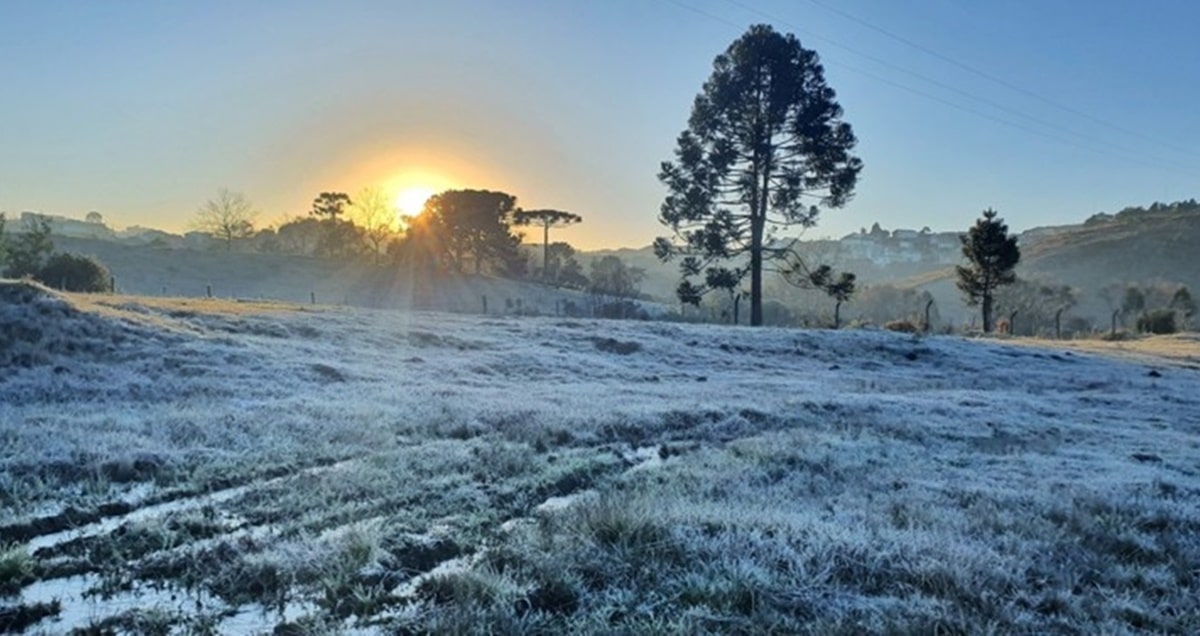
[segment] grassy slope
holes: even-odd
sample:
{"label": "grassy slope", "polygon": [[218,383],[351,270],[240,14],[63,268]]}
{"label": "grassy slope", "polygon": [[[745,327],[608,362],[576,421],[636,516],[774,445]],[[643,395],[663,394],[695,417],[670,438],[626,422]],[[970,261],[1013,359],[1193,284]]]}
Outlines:
{"label": "grassy slope", "polygon": [[567,300],[583,306],[588,299],[576,292],[549,289],[538,285],[488,277],[465,276],[440,280],[428,287],[418,284],[403,270],[386,266],[376,267],[366,263],[334,263],[319,259],[282,254],[227,252],[220,250],[199,251],[123,245],[107,241],[57,238],[57,249],[95,256],[108,267],[115,277],[118,289],[123,293],[164,297],[205,297],[210,287],[215,298],[262,299],[294,303],[309,304],[314,293],[318,304],[337,304],[381,308],[410,308],[416,306],[428,309],[459,312],[482,312],[482,296],[488,296],[489,313],[512,312],[507,303],[520,301],[525,311],[554,314],[557,301]]}
{"label": "grassy slope", "polygon": [[[54,297],[41,293],[1,305],[0,326],[38,325],[41,356],[0,376],[0,545],[11,542],[0,558],[0,608],[60,599],[59,622],[38,623],[52,631],[103,623],[138,632],[163,624],[236,633],[297,621],[306,631],[556,633],[565,632],[1049,633],[1196,632],[1200,627],[1200,515],[1192,503],[1200,489],[1200,396],[1193,341],[1174,341],[1192,353],[1131,361],[1054,348],[871,332],[821,332],[644,323],[501,318],[273,305]],[[169,599],[143,586],[150,581],[171,587]],[[83,587],[114,596],[81,598]]]}

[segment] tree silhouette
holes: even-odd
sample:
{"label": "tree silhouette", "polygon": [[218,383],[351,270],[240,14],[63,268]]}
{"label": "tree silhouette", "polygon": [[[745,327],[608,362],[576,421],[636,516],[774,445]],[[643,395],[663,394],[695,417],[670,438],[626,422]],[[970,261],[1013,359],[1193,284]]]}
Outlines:
{"label": "tree silhouette", "polygon": [[813,286],[823,291],[835,300],[834,329],[840,329],[840,306],[851,299],[856,290],[856,275],[849,272],[842,272],[835,278],[831,267],[827,265],[821,265],[810,273],[810,281]]}
{"label": "tree silhouette", "polygon": [[[36,276],[54,249],[51,237],[51,224],[46,216],[38,214],[25,217],[23,230],[6,241],[5,250],[5,258],[7,265],[3,275],[10,278],[19,278],[27,276]],[[0,230],[4,229],[0,224]]]}
{"label": "tree silhouette", "polygon": [[545,280],[556,286],[582,290],[588,286],[588,278],[584,275],[582,267],[575,257],[576,251],[566,242],[556,242],[550,244],[546,253],[547,260],[547,268],[553,273]]}
{"label": "tree silhouette", "polygon": [[[765,265],[794,253],[795,238],[777,234],[795,226],[815,226],[819,206],[839,208],[851,197],[862,163],[849,153],[857,142],[849,124],[841,120],[842,110],[826,81],[816,52],[804,49],[794,35],[783,35],[766,25],[753,26],[714,61],[713,72],[695,100],[687,129],[679,136],[673,162],[664,162],[659,176],[669,192],[660,209],[660,221],[672,230],[674,239],[659,237],[655,242],[655,254],[664,261],[680,255],[682,280],[676,292],[682,302],[697,304],[703,294],[719,285],[731,291],[747,274],[750,278],[751,325],[762,325],[762,276]],[[689,279],[704,272],[705,282],[698,286]]]}
{"label": "tree silhouette", "polygon": [[254,231],[253,222],[258,213],[245,195],[241,193],[222,188],[213,199],[208,200],[197,212],[192,226],[196,229],[209,233],[225,242],[227,251],[231,250],[233,241],[251,236]]}
{"label": "tree silhouette", "polygon": [[960,235],[963,256],[969,261],[966,266],[956,266],[958,288],[964,293],[968,306],[981,306],[984,333],[991,333],[994,296],[996,289],[1004,285],[1012,284],[1016,279],[1014,269],[1020,258],[1017,237],[1009,235],[1007,225],[1000,219],[996,218],[997,212],[988,208],[966,234]]}
{"label": "tree silhouette", "polygon": [[339,192],[321,192],[314,200],[312,206],[311,214],[321,219],[330,220],[337,220],[337,218],[345,213],[345,208],[352,205],[352,201],[347,194]]}
{"label": "tree silhouette", "polygon": [[276,237],[282,251],[289,253],[310,256],[314,254],[318,248],[322,239],[323,231],[322,222],[311,216],[297,216],[286,221],[276,230]]}
{"label": "tree silhouette", "polygon": [[422,212],[409,220],[409,239],[415,243],[408,250],[424,259],[432,259],[437,267],[463,272],[471,265],[478,275],[488,269],[497,273],[516,275],[523,273],[524,264],[519,251],[521,236],[511,231],[511,219],[516,206],[516,197],[505,193],[482,190],[451,190],[434,195],[427,200]]}
{"label": "tree silhouette", "polygon": [[345,254],[347,248],[353,241],[357,234],[356,229],[353,225],[339,218],[345,214],[346,208],[354,204],[347,194],[340,192],[322,192],[313,201],[310,214],[321,220],[324,230],[322,240],[318,247],[318,252],[331,257],[339,257]]}
{"label": "tree silhouette", "polygon": [[640,294],[640,285],[645,276],[644,269],[628,266],[619,256],[607,255],[592,262],[588,291],[593,296],[594,310],[603,316],[629,318],[637,308],[632,301]]}
{"label": "tree silhouette", "polygon": [[1185,329],[1189,328],[1190,321],[1197,311],[1197,304],[1186,286],[1182,286],[1176,291],[1171,300],[1169,306],[1172,309],[1180,312],[1183,318],[1182,323]]}
{"label": "tree silhouette", "polygon": [[549,243],[549,231],[551,227],[563,227],[581,222],[583,217],[573,213],[550,209],[542,209],[540,210],[517,210],[513,216],[514,224],[523,226],[530,225],[542,226],[543,232],[543,265],[542,278],[547,279],[553,275],[548,257]]}

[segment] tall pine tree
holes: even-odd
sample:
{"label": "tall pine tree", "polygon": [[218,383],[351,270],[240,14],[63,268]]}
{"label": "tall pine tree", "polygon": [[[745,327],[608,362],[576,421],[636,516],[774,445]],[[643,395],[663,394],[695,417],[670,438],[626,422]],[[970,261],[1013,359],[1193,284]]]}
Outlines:
{"label": "tall pine tree", "polygon": [[[796,36],[780,34],[767,25],[755,25],[714,60],[713,71],[694,103],[687,128],[678,138],[675,161],[663,163],[659,178],[670,190],[660,209],[660,221],[673,232],[674,238],[659,237],[655,242],[655,253],[662,261],[680,255],[682,280],[676,292],[682,302],[697,304],[704,293],[717,288],[733,293],[745,278],[750,277],[751,325],[762,325],[763,272],[795,255],[796,236],[785,234],[790,228],[815,226],[820,207],[839,208],[851,197],[862,162],[850,153],[857,142],[850,125],[844,121],[834,90],[827,85],[817,53],[802,47]],[[700,285],[689,279],[702,276]]]}
{"label": "tall pine tree", "polygon": [[958,278],[957,286],[962,291],[969,306],[981,306],[984,333],[992,332],[994,293],[998,287],[1011,284],[1016,280],[1014,269],[1020,259],[1017,237],[1008,235],[1008,226],[998,217],[996,211],[988,208],[966,234],[960,235],[963,256],[967,259],[967,266],[956,266]]}

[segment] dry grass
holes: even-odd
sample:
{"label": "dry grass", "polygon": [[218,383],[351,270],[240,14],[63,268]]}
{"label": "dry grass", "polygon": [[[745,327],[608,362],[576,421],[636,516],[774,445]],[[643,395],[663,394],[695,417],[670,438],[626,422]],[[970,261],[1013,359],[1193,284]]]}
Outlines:
{"label": "dry grass", "polygon": [[1059,340],[1032,338],[1014,338],[1005,341],[1009,344],[1061,349],[1100,355],[1120,360],[1144,364],[1188,367],[1200,370],[1200,333],[1190,332],[1180,334],[1137,337],[1129,340],[1111,341],[1097,338],[1093,339]]}

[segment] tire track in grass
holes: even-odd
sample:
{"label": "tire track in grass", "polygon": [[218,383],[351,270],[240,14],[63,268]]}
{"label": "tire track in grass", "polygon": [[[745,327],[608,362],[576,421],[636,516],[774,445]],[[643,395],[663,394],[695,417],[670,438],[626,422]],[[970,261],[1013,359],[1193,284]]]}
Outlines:
{"label": "tire track in grass", "polygon": [[[280,484],[298,477],[342,470],[359,462],[361,457],[339,460],[324,460],[302,469],[279,467],[259,474],[273,475],[264,481],[247,480],[240,485],[216,489],[197,495],[185,496],[189,491],[174,491],[153,504],[137,507],[122,514],[113,514],[79,526],[33,536],[25,545],[32,557],[44,563],[40,568],[46,576],[27,582],[15,596],[16,607],[53,607],[56,611],[39,622],[56,630],[88,629],[132,611],[164,609],[184,616],[203,607],[217,608],[221,614],[246,614],[244,607],[214,601],[217,597],[201,588],[185,590],[178,586],[136,580],[103,572],[106,566],[71,556],[108,548],[114,534],[131,541],[138,525],[205,509],[212,509],[258,488]],[[223,541],[266,536],[270,529],[247,526],[231,518],[215,522],[215,534],[176,547],[169,551],[195,550]],[[138,562],[162,553],[161,547],[143,547]],[[35,521],[21,526],[26,530],[45,527],[53,523]],[[122,566],[136,571],[137,561]],[[246,626],[248,619],[243,618],[238,625]],[[62,515],[51,517],[61,523]],[[114,512],[110,506],[102,511]],[[272,625],[264,623],[268,631]]]}
{"label": "tire track in grass", "polygon": [[76,539],[110,532],[124,523],[153,518],[170,512],[195,509],[229,500],[264,485],[280,482],[300,474],[329,470],[361,460],[362,456],[345,459],[330,458],[320,460],[306,467],[278,466],[244,478],[216,480],[200,488],[171,490],[147,499],[139,504],[126,501],[116,501],[103,503],[90,510],[69,508],[58,514],[0,527],[0,543],[25,544],[29,550],[36,552]]}
{"label": "tire track in grass", "polygon": [[[279,530],[271,524],[245,525],[232,518],[216,534],[162,550],[152,548],[121,568],[126,574],[106,575],[94,563],[88,571],[65,571],[66,576],[45,578],[25,587],[17,598],[20,604],[58,603],[56,615],[36,623],[46,629],[63,630],[103,628],[121,629],[123,624],[149,612],[159,612],[177,624],[210,618],[222,633],[268,632],[278,625],[313,619],[346,627],[349,618],[334,608],[325,607],[301,589],[291,586],[280,606],[254,602],[229,602],[202,582],[194,587],[137,574],[152,559],[187,562],[200,553],[224,543],[246,542],[262,546],[271,544]],[[290,480],[333,472],[367,459],[361,457],[313,466],[261,481],[252,481],[190,497],[182,497],[149,505],[74,528],[35,536],[28,544],[37,559],[52,559],[70,552],[87,552],[91,544],[107,541],[114,532],[125,536],[133,532],[133,526],[190,512],[221,506],[257,489],[284,485]],[[617,456],[615,461],[586,462],[557,476],[541,473],[549,480],[530,484],[529,493],[543,500],[533,506],[510,501],[523,509],[493,525],[502,532],[532,515],[558,514],[593,492],[597,482],[663,462],[663,446],[653,445],[622,452],[608,443],[581,452],[577,457]],[[464,553],[460,547],[438,553],[439,548],[420,558],[420,568],[403,572],[404,581],[387,590],[376,613],[356,619],[360,626],[386,618],[388,607],[414,602],[409,596],[427,580],[471,567],[487,547]],[[362,519],[348,520],[337,513],[335,525],[325,527],[328,534],[361,523]],[[412,553],[394,561],[399,566],[415,563]],[[413,537],[428,539],[435,548],[440,538],[428,533]]]}

